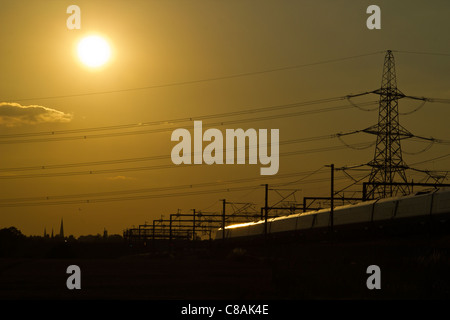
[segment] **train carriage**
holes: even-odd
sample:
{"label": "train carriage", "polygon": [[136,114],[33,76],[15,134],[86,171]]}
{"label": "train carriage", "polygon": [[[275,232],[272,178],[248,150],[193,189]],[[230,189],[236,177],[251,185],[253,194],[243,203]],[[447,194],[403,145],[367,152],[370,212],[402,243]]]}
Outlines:
{"label": "train carriage", "polygon": [[[402,231],[417,231],[420,226],[438,224],[439,229],[448,231],[448,221],[450,221],[450,189],[437,189],[429,192],[420,192],[413,195],[360,202],[356,204],[335,207],[333,211],[333,217],[332,221],[330,208],[316,211],[268,219],[267,223],[267,234],[273,237],[280,237],[284,235],[303,235],[328,233],[333,227],[333,232],[340,233],[347,232],[357,234],[362,230],[387,229],[391,228],[393,232]],[[265,220],[260,221],[227,226],[225,237],[229,239],[239,239],[263,237],[266,233]],[[215,239],[223,239],[223,230],[218,228]]]}

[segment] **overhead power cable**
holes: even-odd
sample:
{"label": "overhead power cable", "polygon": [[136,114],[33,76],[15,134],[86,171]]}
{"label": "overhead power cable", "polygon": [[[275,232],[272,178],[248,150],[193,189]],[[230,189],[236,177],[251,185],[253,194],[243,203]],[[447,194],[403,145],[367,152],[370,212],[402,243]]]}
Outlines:
{"label": "overhead power cable", "polygon": [[[62,169],[66,168],[91,166],[108,165],[120,164],[134,162],[139,162],[157,160],[166,160],[171,158],[171,155],[156,155],[158,156],[153,156],[133,158],[128,158],[112,160],[97,161],[85,162],[71,163],[65,164],[43,165],[20,167],[0,168],[0,172],[9,172],[26,171],[43,170]],[[283,145],[316,141],[327,139],[331,139],[336,136],[332,134],[330,135],[326,135],[306,138],[287,140],[279,142],[279,145]],[[228,150],[232,151],[236,150],[237,151],[244,149],[245,150],[251,149],[262,146],[258,145],[253,147],[249,146],[243,147],[238,147],[231,149],[223,149],[224,154]],[[203,150],[199,153],[194,152],[187,154],[191,157],[199,154],[203,154]]]}
{"label": "overhead power cable", "polygon": [[[32,143],[39,142],[53,142],[58,141],[81,140],[127,136],[141,134],[147,134],[169,132],[180,128],[178,127],[170,127],[168,128],[162,128],[145,130],[121,132],[99,134],[74,136],[50,138],[15,140],[0,140],[0,144]],[[202,128],[213,128],[221,126],[251,122],[271,120],[289,117],[292,117],[310,114],[314,114],[324,112],[334,111],[352,108],[354,107],[346,104],[341,106],[333,107],[298,112],[260,117],[224,121],[212,123],[204,123]],[[371,105],[377,102],[369,102],[364,105]],[[193,128],[193,125],[189,126]]]}
{"label": "overhead power cable", "polygon": [[423,102],[416,108],[411,111],[402,113],[399,112],[399,115],[409,115],[414,113],[418,111],[424,106],[427,101],[428,100],[423,100]]}
{"label": "overhead power cable", "polygon": [[261,176],[250,178],[235,179],[229,180],[208,182],[204,183],[190,184],[162,187],[145,188],[137,189],[105,192],[85,193],[79,194],[63,195],[39,197],[28,197],[4,199],[0,199],[0,203],[19,202],[39,201],[56,200],[78,198],[97,197],[121,195],[125,195],[141,193],[158,192],[185,189],[203,188],[205,187],[234,184],[239,184],[261,180],[283,179],[298,176],[304,176],[308,177],[311,173],[311,171],[307,171],[303,172],[297,172],[286,174],[281,174],[273,176]]}
{"label": "overhead power cable", "polygon": [[121,93],[146,90],[153,89],[170,87],[188,85],[196,84],[214,81],[245,77],[288,70],[318,65],[350,60],[373,55],[384,53],[383,51],[369,53],[351,56],[347,57],[332,59],[315,62],[282,67],[250,72],[238,73],[237,74],[221,76],[195,80],[175,82],[163,84],[121,89],[102,91],[74,94],[58,95],[37,97],[8,99],[8,101],[14,101],[19,102],[37,100],[59,99],[66,98],[83,97],[97,95],[102,95],[116,93]]}
{"label": "overhead power cable", "polygon": [[442,156],[441,156],[426,160],[418,162],[416,162],[410,165],[412,165],[413,166],[426,163],[431,162],[438,160],[440,160],[446,158],[450,156],[450,153],[447,154]]}
{"label": "overhead power cable", "polygon": [[35,132],[0,135],[0,139],[5,139],[26,137],[45,136],[52,136],[69,134],[117,130],[140,128],[150,126],[154,126],[188,122],[196,120],[207,120],[211,119],[235,116],[239,116],[256,113],[274,111],[307,106],[318,104],[340,101],[346,98],[342,96],[307,101],[256,108],[246,109],[240,108],[242,110],[210,114],[187,117],[168,119],[146,122],[134,123],[121,125],[105,126],[87,128],[53,131]]}
{"label": "overhead power cable", "polygon": [[342,139],[341,135],[337,135],[338,139],[346,146],[352,149],[361,150],[367,149],[375,145],[376,141],[374,141],[366,145],[361,147],[356,147],[358,146],[351,145],[347,143]]}
{"label": "overhead power cable", "polygon": [[[7,144],[24,143],[45,142],[64,141],[73,140],[82,140],[98,138],[104,138],[124,136],[168,132],[178,129],[180,127],[167,127],[134,131],[117,132],[97,134],[60,137],[54,137],[31,139],[14,140],[16,138],[30,136],[36,136],[47,135],[55,136],[61,134],[68,134],[68,131],[61,132],[53,132],[42,134],[34,134],[32,133],[28,134],[6,135],[0,136],[0,140],[0,144]],[[308,110],[283,114],[279,114],[257,117],[222,121],[211,123],[204,123],[202,127],[206,128],[243,123],[250,122],[270,120],[283,118],[300,116],[335,111],[353,108],[351,105],[342,105],[340,106],[330,107],[312,110]],[[370,101],[361,105],[372,105],[378,102],[375,101]],[[201,118],[190,118],[186,121],[203,120]],[[171,123],[170,120],[165,123]],[[193,127],[192,123],[189,127]],[[104,131],[108,129],[100,129]],[[8,140],[1,140],[2,139],[10,139]]]}
{"label": "overhead power cable", "polygon": [[348,96],[346,97],[349,102],[355,107],[363,111],[367,111],[370,112],[378,110],[378,107],[373,108],[369,109],[367,109],[363,108],[355,103],[351,100],[351,97],[358,96],[356,95],[351,95],[353,96]]}
{"label": "overhead power cable", "polygon": [[[11,207],[34,206],[62,205],[85,204],[112,202],[122,201],[154,199],[170,197],[187,196],[196,196],[198,195],[239,191],[251,190],[255,188],[255,186],[241,186],[239,187],[221,188],[217,189],[203,190],[157,194],[152,194],[129,196],[104,198],[82,199],[46,201],[47,200],[35,201],[26,202],[28,201],[8,202],[0,202],[0,207]],[[306,183],[314,183],[328,181],[328,177],[320,179],[310,180]],[[335,180],[341,180],[346,177],[336,177]],[[51,199],[54,197],[49,197],[47,198]]]}
{"label": "overhead power cable", "polygon": [[414,152],[408,152],[403,149],[403,153],[410,155],[415,155],[423,153],[427,151],[434,145],[435,141],[433,139],[424,149]]}
{"label": "overhead power cable", "polygon": [[121,201],[134,200],[140,200],[160,198],[180,196],[192,196],[204,194],[222,193],[227,192],[248,190],[254,188],[254,186],[249,187],[237,187],[216,189],[206,190],[199,190],[187,192],[172,193],[152,195],[143,195],[123,197],[100,198],[90,199],[67,200],[55,201],[27,202],[9,203],[0,203],[0,207],[10,207],[33,206],[61,205],[78,204],[87,204],[107,202]]}
{"label": "overhead power cable", "polygon": [[424,52],[411,51],[397,50],[392,50],[392,52],[403,53],[411,54],[426,55],[442,56],[446,56],[450,57],[450,53],[442,53]]}
{"label": "overhead power cable", "polygon": [[[446,145],[450,145],[450,140],[440,139],[435,138],[431,137],[425,137],[413,134],[409,132],[403,132],[405,133],[400,132],[399,135],[400,139],[410,139],[414,141],[420,142],[429,141],[435,143]],[[342,133],[337,133],[336,135],[339,139],[343,136],[351,135],[363,132],[366,133],[377,135],[378,134],[378,130],[376,125],[362,130],[355,130],[347,132]]]}
{"label": "overhead power cable", "polygon": [[322,166],[316,170],[311,172],[305,176],[297,180],[286,183],[283,183],[275,184],[275,187],[279,187],[289,185],[295,184],[300,182],[321,171],[324,167],[325,166]]}
{"label": "overhead power cable", "polygon": [[[118,168],[112,169],[90,170],[80,171],[47,173],[25,174],[16,175],[12,174],[8,174],[0,175],[0,179],[10,179],[33,178],[65,177],[66,176],[89,175],[106,174],[126,172],[149,170],[157,170],[178,168],[195,167],[200,166],[197,164],[193,165],[185,164],[176,165],[172,164],[165,165],[144,166],[140,167]],[[281,155],[284,157],[296,155],[320,152],[334,151],[346,148],[346,146],[332,146],[328,147],[300,150],[282,153]],[[365,143],[356,144],[354,146],[367,145],[367,142],[363,142]]]}

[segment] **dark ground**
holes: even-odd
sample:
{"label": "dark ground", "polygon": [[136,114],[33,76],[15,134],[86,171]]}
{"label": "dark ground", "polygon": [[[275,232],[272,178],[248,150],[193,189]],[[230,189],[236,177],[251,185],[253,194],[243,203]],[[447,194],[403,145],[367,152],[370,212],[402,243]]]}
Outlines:
{"label": "dark ground", "polygon": [[[26,255],[0,258],[0,299],[50,299],[71,300],[75,299],[164,300],[310,300],[351,300],[446,299],[450,298],[450,236],[431,237],[421,236],[378,240],[311,243],[307,244],[283,243],[268,247],[263,245],[251,246],[241,250],[242,246],[235,244],[211,249],[209,245],[197,250],[174,248],[171,253],[162,251],[152,252],[130,248],[122,243],[109,245],[108,247],[61,243],[54,247],[44,255]],[[69,265],[78,265],[81,270],[81,290],[69,290],[66,286],[67,275],[66,270]],[[381,290],[369,290],[365,283],[369,276],[366,272],[368,265],[378,265],[381,270]]]}

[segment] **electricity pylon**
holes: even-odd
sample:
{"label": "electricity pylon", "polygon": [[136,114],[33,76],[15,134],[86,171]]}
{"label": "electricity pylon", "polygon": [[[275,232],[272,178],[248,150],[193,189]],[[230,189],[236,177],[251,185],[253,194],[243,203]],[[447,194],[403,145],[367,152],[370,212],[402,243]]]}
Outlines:
{"label": "electricity pylon", "polygon": [[381,88],[373,92],[380,95],[378,123],[375,125],[364,130],[364,132],[373,134],[377,136],[374,157],[369,163],[372,169],[369,179],[369,183],[375,183],[368,186],[367,195],[367,199],[392,197],[398,194],[410,194],[409,185],[397,185],[392,183],[397,182],[407,183],[405,171],[408,167],[402,158],[401,139],[413,137],[411,133],[399,124],[398,100],[406,96],[397,88],[394,56],[389,49],[385,55]]}

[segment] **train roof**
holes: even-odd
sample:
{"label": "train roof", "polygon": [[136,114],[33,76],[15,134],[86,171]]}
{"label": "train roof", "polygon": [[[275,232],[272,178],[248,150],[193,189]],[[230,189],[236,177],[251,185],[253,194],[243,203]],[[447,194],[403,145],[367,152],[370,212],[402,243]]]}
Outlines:
{"label": "train roof", "polygon": [[[338,212],[345,209],[365,206],[369,206],[376,202],[381,203],[397,201],[403,199],[425,196],[431,193],[450,193],[450,188],[440,188],[436,189],[427,191],[419,191],[413,194],[401,196],[379,199],[376,200],[362,201],[355,204],[351,204],[339,206],[334,207],[334,212]],[[290,219],[302,216],[312,215],[329,212],[331,208],[325,208],[318,210],[305,212],[283,216],[276,217],[268,219],[268,222]],[[258,221],[242,223],[233,224],[225,227],[225,229],[230,229],[251,226],[257,225],[265,223],[265,220],[258,220]],[[220,227],[219,230],[223,230]]]}

